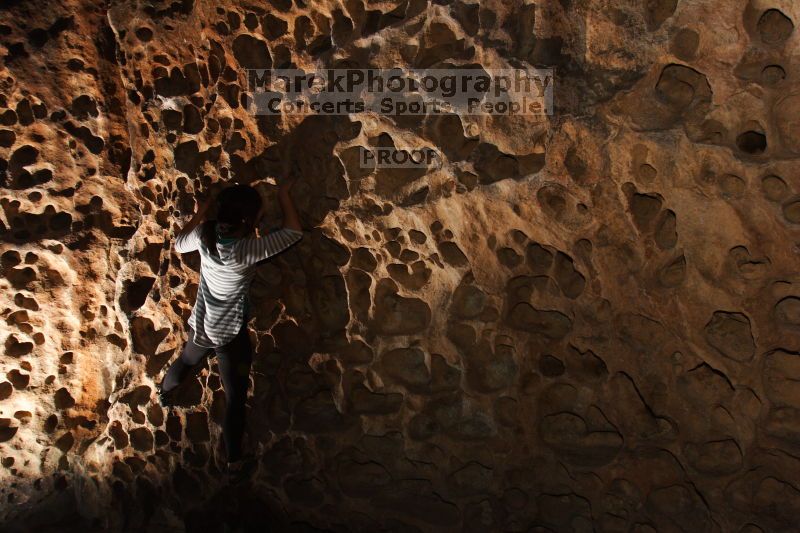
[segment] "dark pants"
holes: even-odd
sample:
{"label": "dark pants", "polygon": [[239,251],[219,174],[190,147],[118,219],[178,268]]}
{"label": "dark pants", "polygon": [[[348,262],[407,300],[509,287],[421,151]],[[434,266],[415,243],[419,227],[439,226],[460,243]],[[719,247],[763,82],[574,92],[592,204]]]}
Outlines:
{"label": "dark pants", "polygon": [[163,380],[162,387],[164,391],[172,390],[187,376],[191,368],[204,360],[212,351],[216,352],[218,365],[226,397],[226,408],[223,426],[223,436],[229,461],[235,461],[241,458],[241,450],[245,421],[245,411],[252,355],[252,347],[245,322],[235,338],[225,345],[217,348],[201,347],[193,342],[194,331],[189,327],[189,339],[185,345],[181,354],[170,366]]}

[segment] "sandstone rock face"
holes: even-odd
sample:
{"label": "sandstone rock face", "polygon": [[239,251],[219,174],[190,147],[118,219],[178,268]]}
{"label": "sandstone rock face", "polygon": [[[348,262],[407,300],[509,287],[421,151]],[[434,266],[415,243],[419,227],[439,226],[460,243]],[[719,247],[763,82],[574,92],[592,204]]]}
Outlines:
{"label": "sandstone rock face", "polygon": [[[52,527],[62,531],[218,531],[225,525],[257,531],[795,531],[800,510],[800,170],[800,4],[791,0],[704,1],[340,0],[69,2],[6,0],[0,12],[0,520],[12,532]],[[232,489],[220,477],[224,459],[220,429],[225,400],[214,358],[190,378],[176,409],[162,410],[154,393],[163,371],[187,339],[185,326],[198,286],[199,257],[173,251],[173,237],[194,210],[194,194],[229,178],[253,180],[279,212],[268,177],[289,149],[302,178],[293,191],[307,234],[299,245],[261,267],[252,287],[256,318],[249,324],[256,352],[249,394],[246,445],[258,459],[250,482]],[[389,116],[256,116],[246,110],[247,67],[453,67],[555,67],[555,114],[549,117]],[[445,155],[443,167],[426,172],[358,166],[358,151],[381,146],[434,146]]]}

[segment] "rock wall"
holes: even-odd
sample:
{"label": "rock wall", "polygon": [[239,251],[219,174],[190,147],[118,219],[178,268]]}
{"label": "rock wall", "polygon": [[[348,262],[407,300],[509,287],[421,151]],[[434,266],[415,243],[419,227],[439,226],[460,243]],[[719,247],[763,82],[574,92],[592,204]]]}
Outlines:
{"label": "rock wall", "polygon": [[[227,529],[294,531],[793,531],[800,511],[800,239],[800,106],[799,5],[791,0],[544,0],[458,0],[84,1],[6,0],[0,8],[0,325],[0,520],[9,531],[213,531]],[[199,257],[172,250],[173,237],[194,210],[194,194],[226,178],[255,181],[281,221],[269,176],[288,152],[303,177],[293,190],[306,230],[302,243],[261,267],[252,288],[257,316],[250,324],[256,354],[248,403],[247,445],[259,458],[251,483],[232,488],[224,485],[220,428],[225,399],[214,358],[198,371],[172,411],[159,407],[154,386],[186,340],[185,324],[198,286]],[[246,68],[545,66],[556,68],[556,113],[551,117],[387,116],[255,116],[245,108]],[[378,146],[435,146],[446,156],[444,167],[428,172],[359,168],[356,152]]]}

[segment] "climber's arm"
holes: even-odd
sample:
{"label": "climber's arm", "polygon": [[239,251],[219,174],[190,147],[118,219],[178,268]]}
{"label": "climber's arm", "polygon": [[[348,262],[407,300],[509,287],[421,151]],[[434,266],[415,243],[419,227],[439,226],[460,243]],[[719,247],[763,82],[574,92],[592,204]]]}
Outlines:
{"label": "climber's arm", "polygon": [[204,219],[213,201],[209,195],[206,199],[198,202],[199,206],[197,211],[192,218],[177,235],[175,241],[175,250],[180,253],[185,253],[197,250],[199,248],[200,240],[199,230],[195,231]]}
{"label": "climber's arm", "polygon": [[[297,180],[297,171],[295,171],[284,178],[278,187],[278,198],[284,217],[284,221],[283,226],[297,231],[302,231],[298,214],[292,200],[289,192],[291,188]],[[262,203],[262,206],[255,219],[255,226],[259,231],[259,235],[266,232],[266,228],[264,222],[267,207],[266,203]]]}
{"label": "climber's arm", "polygon": [[296,181],[296,174],[288,177],[279,185],[278,196],[284,216],[284,228],[290,229],[298,232],[302,231],[298,214],[290,195],[290,189]]}
{"label": "climber's arm", "polygon": [[[302,239],[303,235],[298,213],[291,199],[289,191],[296,180],[295,176],[284,180],[279,187],[278,196],[284,215],[283,227],[262,237],[241,240],[239,251],[241,260],[246,263],[255,263],[273,256],[283,251]],[[264,215],[260,212],[258,221]]]}
{"label": "climber's arm", "polygon": [[248,264],[253,264],[278,254],[302,239],[303,235],[302,231],[292,229],[284,227],[268,233],[265,237],[243,239],[239,241],[239,257],[241,262]]}

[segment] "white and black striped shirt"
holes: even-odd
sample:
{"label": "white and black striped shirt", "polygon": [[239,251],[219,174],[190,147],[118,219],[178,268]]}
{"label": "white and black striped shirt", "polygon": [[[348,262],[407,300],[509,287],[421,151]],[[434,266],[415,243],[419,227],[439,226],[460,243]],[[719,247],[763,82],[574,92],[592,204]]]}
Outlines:
{"label": "white and black striped shirt", "polygon": [[213,348],[226,344],[236,336],[243,324],[248,289],[255,273],[255,263],[278,254],[300,240],[303,235],[302,231],[286,228],[279,229],[259,238],[255,237],[240,238],[228,243],[217,242],[219,257],[212,255],[201,238],[202,223],[187,234],[178,236],[175,241],[175,251],[183,253],[199,250],[201,257],[200,282],[196,301],[189,319],[189,324],[195,332],[194,342],[200,346]]}

